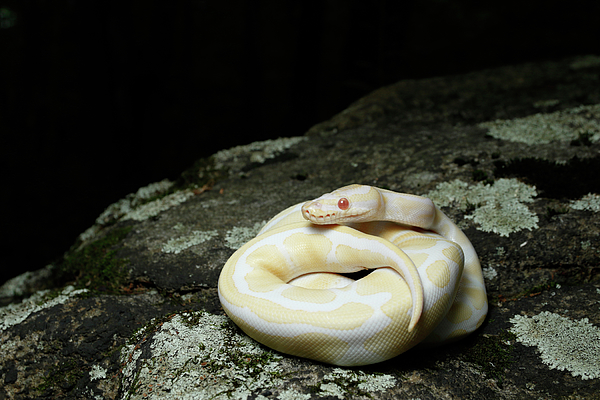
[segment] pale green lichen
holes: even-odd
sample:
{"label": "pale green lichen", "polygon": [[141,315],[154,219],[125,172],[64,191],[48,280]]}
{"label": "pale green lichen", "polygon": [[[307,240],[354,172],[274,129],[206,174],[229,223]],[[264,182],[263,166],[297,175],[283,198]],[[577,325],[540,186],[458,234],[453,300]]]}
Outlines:
{"label": "pale green lichen", "polygon": [[527,346],[534,346],[539,349],[542,362],[548,365],[551,369],[568,370],[575,377],[580,376],[583,380],[600,378],[600,329],[589,322],[587,318],[577,321],[549,312],[545,311],[532,317],[517,315],[509,320],[514,326],[509,330],[517,335],[517,340]]}
{"label": "pale green lichen", "polygon": [[79,235],[79,239],[83,242],[85,242],[93,239],[103,226],[109,225],[121,219],[126,220],[130,219],[141,221],[157,215],[161,212],[186,201],[194,195],[191,190],[186,190],[174,193],[150,202],[153,197],[160,196],[167,192],[174,184],[174,183],[166,179],[140,188],[135,193],[131,193],[114,203],[108,206],[96,219],[95,224]]}
{"label": "pale green lichen", "polygon": [[123,399],[162,399],[166,398],[189,399],[232,399],[246,398],[254,391],[282,387],[283,380],[279,376],[277,360],[282,359],[279,355],[263,349],[255,342],[245,335],[237,333],[226,316],[213,315],[203,312],[188,312],[179,314],[160,324],[150,340],[151,359],[142,357],[142,351],[136,342],[150,334],[152,323],[145,329],[138,331],[130,344],[124,347],[121,353],[121,361],[124,365],[122,382],[123,386]]}
{"label": "pale green lichen", "polygon": [[287,138],[280,138],[272,140],[259,141],[248,144],[235,147],[217,152],[214,156],[215,164],[215,169],[221,169],[226,166],[230,167],[231,165],[236,163],[240,160],[258,163],[263,163],[268,159],[273,158],[302,141],[306,140],[306,137],[289,137]]}
{"label": "pale green lichen", "polygon": [[571,201],[571,208],[576,210],[580,210],[596,212],[600,212],[600,195],[594,193],[590,193],[575,201]]}
{"label": "pale green lichen", "polygon": [[527,117],[508,120],[499,120],[480,123],[478,127],[487,128],[489,135],[498,139],[529,144],[542,144],[557,141],[570,141],[584,137],[593,143],[600,141],[600,104],[581,106],[551,113],[538,113]]}
{"label": "pale green lichen", "polygon": [[185,202],[194,196],[193,190],[181,190],[183,191],[176,192],[159,199],[146,203],[127,213],[123,218],[125,220],[131,219],[139,221],[142,221],[155,216],[162,212]]}
{"label": "pale green lichen", "polygon": [[165,192],[171,188],[175,183],[167,179],[163,180],[158,182],[148,184],[147,186],[140,187],[135,194],[135,198],[142,200],[146,200],[161,194]]}
{"label": "pale green lichen", "polygon": [[153,197],[160,195],[170,189],[174,183],[166,179],[159,182],[152,183],[146,186],[140,188],[134,193],[129,194],[122,199],[110,205],[104,210],[96,220],[96,224],[101,225],[105,225],[117,220],[126,215],[132,214],[137,207]]}
{"label": "pale green lichen", "polygon": [[576,59],[570,64],[570,68],[576,70],[595,67],[600,66],[600,56],[590,54],[590,55],[581,56]]}
{"label": "pale green lichen", "polygon": [[541,108],[552,107],[558,105],[560,102],[560,100],[556,99],[548,99],[546,100],[542,100],[534,102],[533,106],[536,108]]}
{"label": "pale green lichen", "polygon": [[26,294],[35,287],[41,283],[50,279],[54,273],[55,267],[50,264],[43,268],[35,271],[28,271],[10,279],[0,286],[0,298],[4,298],[22,296]]}
{"label": "pale green lichen", "polygon": [[184,231],[186,229],[185,225],[180,222],[179,222],[172,226],[172,230],[173,229],[177,231]]}
{"label": "pale green lichen", "polygon": [[486,267],[482,269],[482,270],[484,278],[489,281],[490,280],[494,279],[497,275],[497,271],[492,267]]}
{"label": "pale green lichen", "polygon": [[265,221],[255,223],[252,227],[235,227],[227,231],[225,239],[226,246],[232,249],[236,250],[243,246],[247,242],[253,238],[259,233],[262,228],[266,223]]}
{"label": "pale green lichen", "polygon": [[165,253],[169,253],[178,254],[184,250],[193,246],[200,244],[209,240],[219,235],[216,230],[211,230],[209,231],[194,231],[190,234],[181,236],[177,238],[170,239],[167,243],[163,245],[162,250]]}
{"label": "pale green lichen", "polygon": [[50,296],[50,291],[47,290],[39,291],[34,294],[20,303],[10,304],[0,308],[0,332],[1,332],[12,326],[20,323],[25,320],[28,316],[38,311],[56,306],[60,304],[64,304],[75,296],[85,293],[89,290],[81,289],[75,290],[74,286],[67,286],[55,297]]}
{"label": "pale green lichen", "polygon": [[319,394],[323,396],[329,396],[336,397],[340,399],[344,399],[345,397],[345,391],[338,385],[332,382],[328,382],[330,383],[321,383],[319,387],[321,390]]}
{"label": "pale green lichen", "polygon": [[493,185],[480,183],[474,185],[458,180],[438,184],[435,189],[426,195],[439,207],[455,206],[464,211],[475,209],[469,214],[465,215],[464,219],[470,219],[479,225],[478,229],[487,232],[492,232],[504,236],[526,229],[531,230],[538,227],[538,217],[528,209],[524,203],[532,202],[537,193],[534,187],[522,183],[515,179],[498,179]]}
{"label": "pale green lichen", "polygon": [[105,368],[98,365],[92,365],[90,372],[89,370],[90,380],[93,381],[99,379],[104,379],[108,376],[106,374],[107,370]]}
{"label": "pale green lichen", "polygon": [[371,394],[384,391],[395,386],[397,381],[394,376],[387,374],[368,374],[359,370],[350,370],[339,368],[334,368],[331,373],[325,374],[319,387],[321,396],[333,396],[341,399],[350,398],[367,394]]}
{"label": "pale green lichen", "polygon": [[[277,399],[282,400],[308,400],[312,397],[311,396],[310,394],[306,394],[300,393],[295,390],[291,389],[289,389],[281,391],[277,397]],[[268,400],[268,397],[262,396],[263,395],[258,395],[256,399],[257,400]]]}

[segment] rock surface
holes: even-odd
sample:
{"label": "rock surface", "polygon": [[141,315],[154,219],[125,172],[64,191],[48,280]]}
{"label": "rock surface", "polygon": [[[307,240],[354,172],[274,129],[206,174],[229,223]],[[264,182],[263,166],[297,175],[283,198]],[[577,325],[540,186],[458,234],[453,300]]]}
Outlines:
{"label": "rock surface", "polygon": [[[444,398],[600,398],[600,178],[600,57],[588,56],[563,61],[521,65],[451,77],[401,82],[376,91],[351,105],[346,111],[312,128],[306,136],[256,143],[223,151],[198,163],[175,183],[164,181],[146,187],[109,207],[56,265],[12,279],[0,288],[0,399],[59,398],[117,399],[175,398],[179,399]],[[272,352],[247,338],[222,314],[216,288],[219,271],[234,250],[255,235],[262,224],[282,209],[349,183],[363,183],[431,197],[464,230],[478,252],[484,270],[490,305],[488,319],[476,333],[453,345],[431,349],[416,348],[388,362],[361,368],[338,368]]]}

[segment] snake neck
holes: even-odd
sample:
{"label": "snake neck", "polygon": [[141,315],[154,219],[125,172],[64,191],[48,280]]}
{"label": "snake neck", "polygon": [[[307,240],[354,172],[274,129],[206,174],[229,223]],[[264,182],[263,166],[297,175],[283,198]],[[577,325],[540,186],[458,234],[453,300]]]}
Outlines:
{"label": "snake neck", "polygon": [[380,220],[398,223],[431,230],[437,218],[437,209],[431,200],[427,198],[419,196],[394,192],[384,189],[378,189],[382,197],[383,203],[383,209],[380,218]]}

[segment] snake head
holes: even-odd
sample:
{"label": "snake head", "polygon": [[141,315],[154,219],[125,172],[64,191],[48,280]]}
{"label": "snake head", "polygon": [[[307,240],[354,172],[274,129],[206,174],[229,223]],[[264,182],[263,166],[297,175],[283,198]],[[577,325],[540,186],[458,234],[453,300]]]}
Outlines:
{"label": "snake head", "polygon": [[332,192],[325,194],[314,200],[306,202],[302,207],[302,214],[305,219],[317,224],[336,224],[358,222],[364,222],[376,219],[383,213],[384,203],[381,193],[376,188],[369,186],[356,184],[343,187]]}

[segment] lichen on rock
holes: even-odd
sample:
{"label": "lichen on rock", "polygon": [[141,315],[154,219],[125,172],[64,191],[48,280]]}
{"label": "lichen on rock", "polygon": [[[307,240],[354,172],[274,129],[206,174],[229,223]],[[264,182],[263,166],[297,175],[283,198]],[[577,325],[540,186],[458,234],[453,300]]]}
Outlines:
{"label": "lichen on rock", "polygon": [[215,169],[222,169],[226,166],[234,171],[239,170],[239,163],[245,164],[251,162],[262,164],[267,160],[273,158],[282,153],[291,147],[308,138],[300,136],[298,137],[287,137],[254,142],[246,145],[242,145],[219,151],[214,155],[215,165]]}
{"label": "lichen on rock", "polygon": [[15,277],[10,279],[0,286],[0,298],[7,298],[23,296],[32,292],[34,288],[51,279],[55,267],[52,263],[43,268],[35,271],[28,271]]}
{"label": "lichen on rock", "polygon": [[573,376],[580,376],[583,380],[600,378],[600,329],[589,322],[587,318],[576,321],[548,311],[544,311],[532,317],[517,315],[509,320],[513,325],[510,331],[517,335],[517,340],[527,346],[534,346],[539,349],[542,362],[548,365],[551,369],[566,370],[570,371]]}
{"label": "lichen on rock", "polygon": [[165,178],[164,180],[147,185],[138,189],[135,193],[131,193],[107,207],[96,219],[95,224],[80,234],[79,238],[83,243],[94,239],[97,233],[105,226],[110,225],[119,220],[128,220],[143,221],[184,202],[194,196],[193,190],[184,190],[165,195],[174,185],[174,183]]}
{"label": "lichen on rock", "polygon": [[169,253],[178,254],[182,251],[193,246],[200,244],[209,240],[219,235],[216,230],[210,230],[208,231],[194,231],[190,234],[171,239],[165,244],[163,245],[162,250],[165,253]]}
{"label": "lichen on rock", "polygon": [[140,188],[135,192],[128,195],[107,207],[96,220],[96,224],[101,225],[105,225],[125,216],[130,216],[128,218],[139,220],[140,213],[134,213],[137,207],[154,197],[159,195],[167,191],[173,186],[173,182],[166,179],[161,181],[149,184]]}
{"label": "lichen on rock", "polygon": [[181,190],[183,191],[176,192],[159,199],[150,202],[142,205],[131,211],[126,214],[123,218],[124,220],[131,219],[138,221],[142,221],[155,216],[164,211],[183,203],[195,195],[192,190]]}
{"label": "lichen on rock", "polygon": [[396,385],[397,380],[394,376],[387,374],[369,374],[359,370],[351,370],[340,368],[335,368],[323,377],[322,382],[319,386],[320,391],[319,394],[323,396],[330,396],[342,399],[351,398],[360,395],[369,395],[378,392],[382,392]]}
{"label": "lichen on rock", "polygon": [[557,141],[569,141],[584,137],[588,138],[590,142],[594,143],[600,140],[600,104],[586,106],[584,105],[551,113],[538,113],[525,117],[506,120],[498,120],[479,123],[479,127],[488,129],[488,134],[494,138],[528,144],[528,145],[549,143]]}
{"label": "lichen on rock", "polygon": [[59,304],[63,304],[79,294],[86,293],[88,289],[76,289],[72,286],[66,286],[57,296],[51,296],[49,290],[38,291],[33,295],[24,300],[20,303],[14,304],[10,304],[4,307],[0,307],[0,332],[23,321],[30,315],[41,310],[52,307]]}
{"label": "lichen on rock", "polygon": [[582,56],[578,57],[570,64],[570,68],[576,70],[596,67],[600,65],[600,56],[592,54]]}
{"label": "lichen on rock", "polygon": [[[264,349],[245,335],[238,333],[225,316],[212,315],[204,312],[183,312],[155,325],[151,324],[139,331],[121,353],[121,360],[124,364],[122,381],[123,385],[123,399],[159,399],[164,397],[184,399],[218,399],[241,398],[258,389],[280,387],[282,382],[278,375],[278,360],[281,356]],[[149,346],[152,358],[145,358],[138,343],[151,336]]]}
{"label": "lichen on rock", "polygon": [[580,210],[596,212],[600,212],[600,195],[594,193],[590,193],[577,200],[571,202],[571,208],[576,210]]}
{"label": "lichen on rock", "polygon": [[232,249],[236,250],[243,246],[247,242],[253,238],[259,233],[262,228],[266,223],[265,221],[255,223],[252,227],[235,227],[230,230],[228,230],[225,238],[226,246]]}
{"label": "lichen on rock", "polygon": [[538,218],[524,203],[530,203],[537,194],[535,187],[527,185],[515,179],[499,179],[491,185],[480,183],[472,185],[457,179],[450,182],[444,182],[437,185],[435,189],[426,195],[438,206],[444,207],[453,206],[465,211],[474,210],[469,214],[465,215],[464,219],[471,219],[479,225],[477,229],[487,232],[492,232],[502,236],[508,236],[512,233],[526,229],[531,230],[537,228]]}

